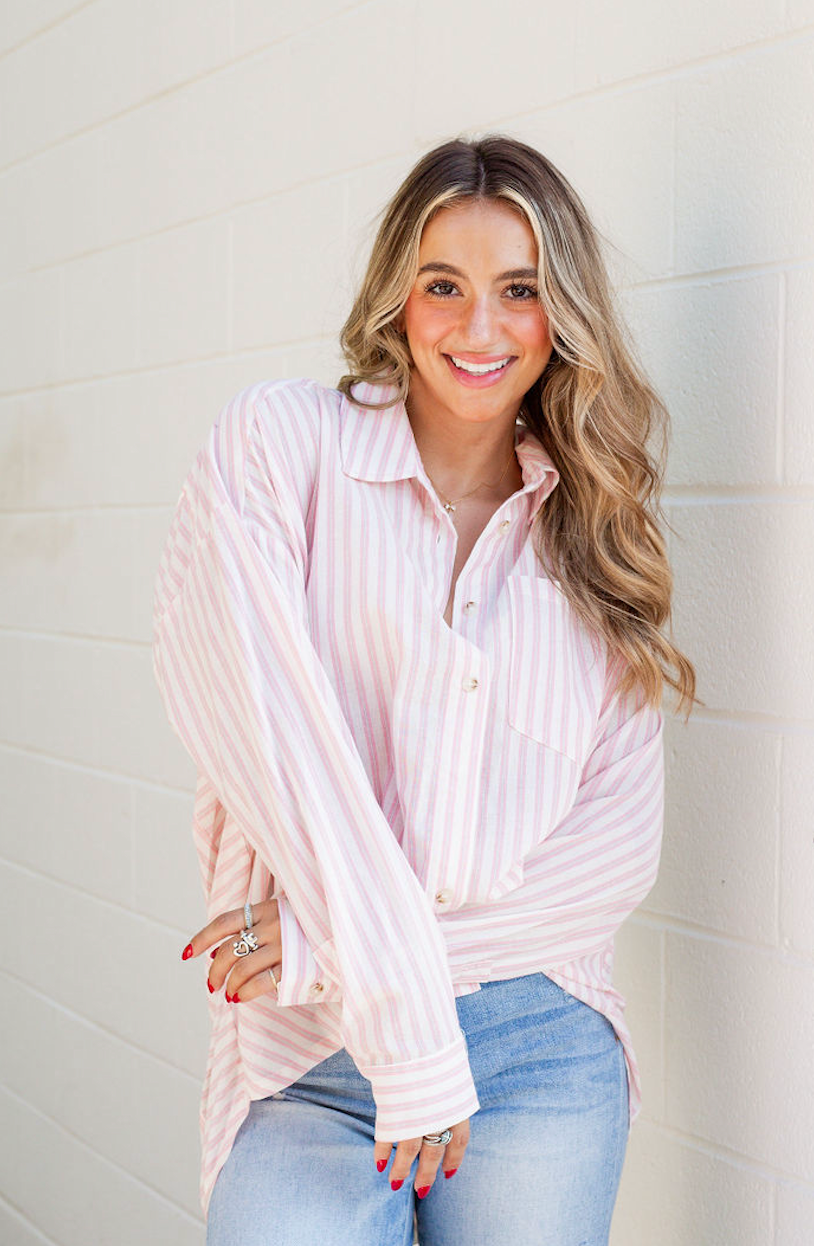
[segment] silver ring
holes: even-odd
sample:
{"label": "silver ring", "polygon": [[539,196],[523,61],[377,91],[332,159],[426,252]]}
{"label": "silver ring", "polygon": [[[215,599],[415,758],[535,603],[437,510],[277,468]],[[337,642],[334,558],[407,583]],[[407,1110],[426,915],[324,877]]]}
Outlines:
{"label": "silver ring", "polygon": [[278,991],[279,985],[278,981],[275,976],[272,968],[269,968],[268,971],[271,977],[275,987],[275,991]]}
{"label": "silver ring", "polygon": [[247,900],[244,906],[244,924],[246,928],[250,928],[255,924],[252,906]]}
{"label": "silver ring", "polygon": [[240,939],[233,942],[233,948],[235,956],[240,957],[244,956],[255,950],[259,947],[259,943],[256,937],[247,929],[242,930]]}
{"label": "silver ring", "polygon": [[423,1136],[423,1141],[431,1145],[447,1145],[450,1141],[452,1137],[452,1130],[448,1128],[439,1133],[429,1134]]}

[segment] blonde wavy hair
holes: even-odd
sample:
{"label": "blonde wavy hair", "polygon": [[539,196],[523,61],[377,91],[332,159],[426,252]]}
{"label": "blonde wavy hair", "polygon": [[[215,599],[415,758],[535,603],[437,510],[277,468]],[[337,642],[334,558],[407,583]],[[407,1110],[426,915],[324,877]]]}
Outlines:
{"label": "blonde wavy hair", "polygon": [[[620,667],[619,695],[639,689],[646,703],[660,706],[665,682],[678,693],[678,712],[696,703],[694,667],[664,632],[671,621],[673,578],[660,525],[669,526],[660,507],[670,425],[669,413],[636,359],[623,319],[616,309],[597,233],[578,194],[553,164],[536,149],[506,135],[492,134],[478,140],[452,139],[421,157],[385,207],[361,286],[339,337],[348,370],[336,387],[355,403],[352,387],[359,381],[398,386],[397,401],[407,397],[413,363],[407,340],[394,324],[414,287],[423,228],[439,209],[479,199],[505,201],[524,216],[537,240],[539,299],[547,318],[553,349],[548,364],[524,398],[517,418],[539,439],[560,473],[560,481],[538,512],[533,529],[536,554],[583,621],[603,636]],[[393,404],[367,402],[360,404],[377,410]]]}

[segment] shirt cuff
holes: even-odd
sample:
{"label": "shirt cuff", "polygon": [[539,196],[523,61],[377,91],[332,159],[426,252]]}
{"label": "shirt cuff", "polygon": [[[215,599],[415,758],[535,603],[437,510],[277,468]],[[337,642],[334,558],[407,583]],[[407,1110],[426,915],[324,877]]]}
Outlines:
{"label": "shirt cuff", "polygon": [[396,1142],[444,1130],[469,1118],[480,1106],[471,1072],[465,1035],[459,1030],[459,1037],[449,1046],[429,1056],[400,1063],[366,1065],[355,1061],[361,1074],[371,1082],[376,1109],[375,1141]]}
{"label": "shirt cuff", "polygon": [[[281,932],[282,956],[282,967],[276,995],[277,1005],[284,1006],[309,1005],[336,1001],[342,997],[341,986],[328,969],[326,962],[330,962],[327,945],[330,940],[315,955],[308,942],[286,896],[281,893],[276,896]],[[317,959],[324,948],[325,954],[320,965]]]}

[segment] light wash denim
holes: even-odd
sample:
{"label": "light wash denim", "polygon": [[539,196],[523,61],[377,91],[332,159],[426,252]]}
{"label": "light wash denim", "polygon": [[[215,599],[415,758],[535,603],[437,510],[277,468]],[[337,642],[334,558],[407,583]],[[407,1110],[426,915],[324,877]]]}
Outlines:
{"label": "light wash denim", "polygon": [[622,1045],[608,1019],[539,972],[482,984],[481,991],[458,997],[456,1003],[481,1107],[470,1119],[470,1140],[457,1174],[446,1180],[442,1164],[426,1199],[415,1197],[416,1159],[400,1191],[391,1191],[389,1174],[396,1147],[384,1172],[379,1175],[373,1159],[375,1108],[369,1081],[362,1077],[345,1049],[331,1055],[282,1092],[253,1102],[215,1184],[208,1213],[207,1246],[411,1246],[416,1223],[420,1246],[606,1246],[627,1144],[629,1126],[628,1081]]}

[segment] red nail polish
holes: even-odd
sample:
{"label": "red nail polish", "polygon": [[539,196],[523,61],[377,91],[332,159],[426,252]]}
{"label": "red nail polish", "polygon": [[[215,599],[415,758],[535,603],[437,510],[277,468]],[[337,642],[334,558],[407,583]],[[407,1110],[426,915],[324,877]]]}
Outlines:
{"label": "red nail polish", "polygon": [[449,1170],[445,1170],[444,1175],[446,1179],[450,1178],[457,1172],[457,1168]]}
{"label": "red nail polish", "polygon": [[193,955],[193,948],[191,944],[188,944],[185,948],[182,954],[182,960],[186,960]]}
{"label": "red nail polish", "polygon": [[403,1183],[403,1179],[396,1180],[391,1180],[391,1189],[395,1191],[396,1190],[400,1189]]}
{"label": "red nail polish", "polygon": [[240,996],[236,993],[232,998],[232,1002],[240,1002],[239,997]]}
{"label": "red nail polish", "polygon": [[232,1002],[231,999],[230,995],[226,991],[225,993],[225,997],[227,1002]]}
{"label": "red nail polish", "polygon": [[418,1197],[422,1199],[427,1195],[431,1187],[429,1186],[425,1186],[418,1188],[416,1192]]}
{"label": "red nail polish", "polygon": [[210,994],[214,992],[214,988],[211,983],[207,978],[207,984]]}
{"label": "red nail polish", "polygon": [[215,948],[210,952],[210,956],[213,960],[217,954],[218,948]]}
{"label": "red nail polish", "polygon": [[387,1160],[381,1159],[376,1161],[376,1165],[378,1172],[382,1172],[387,1164]]}

